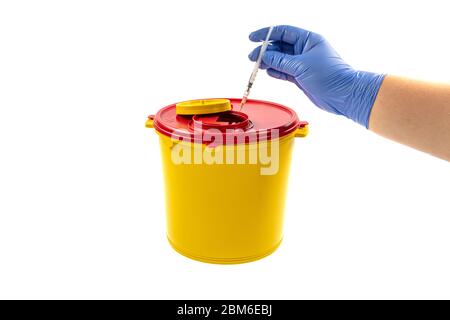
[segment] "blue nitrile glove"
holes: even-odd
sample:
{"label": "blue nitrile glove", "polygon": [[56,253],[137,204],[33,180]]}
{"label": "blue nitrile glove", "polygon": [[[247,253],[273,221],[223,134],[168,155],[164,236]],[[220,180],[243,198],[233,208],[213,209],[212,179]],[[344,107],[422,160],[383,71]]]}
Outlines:
{"label": "blue nitrile glove", "polygon": [[[266,69],[269,75],[275,78],[293,82],[305,93],[314,104],[325,110],[339,115],[343,115],[359,123],[367,128],[371,110],[385,75],[355,70],[347,64],[321,35],[292,26],[275,26],[269,39],[274,41],[267,49],[262,60],[261,68]],[[269,28],[264,28],[250,34],[249,39],[255,42],[264,41]],[[260,48],[260,46],[250,53],[249,59],[256,62]]]}

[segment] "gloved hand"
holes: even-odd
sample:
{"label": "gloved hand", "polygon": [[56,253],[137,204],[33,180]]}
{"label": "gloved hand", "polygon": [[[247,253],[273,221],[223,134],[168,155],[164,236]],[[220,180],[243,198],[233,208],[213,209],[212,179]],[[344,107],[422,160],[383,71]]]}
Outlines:
{"label": "gloved hand", "polygon": [[[355,70],[343,60],[325,39],[321,35],[292,26],[275,26],[269,39],[274,41],[268,47],[262,59],[261,69],[266,69],[269,75],[278,79],[287,80],[296,84],[308,97],[314,104],[325,110],[339,115],[343,115],[359,123],[367,128],[371,110],[385,75]],[[264,28],[250,34],[249,39],[255,42],[264,41],[269,28]],[[261,47],[257,47],[249,55],[250,60],[256,61]]]}

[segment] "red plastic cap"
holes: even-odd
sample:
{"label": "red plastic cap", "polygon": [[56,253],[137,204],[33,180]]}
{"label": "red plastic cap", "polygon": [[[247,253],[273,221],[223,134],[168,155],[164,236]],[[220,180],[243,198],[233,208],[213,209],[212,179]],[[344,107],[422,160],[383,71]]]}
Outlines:
{"label": "red plastic cap", "polygon": [[266,140],[274,138],[282,137],[294,131],[298,128],[307,124],[307,122],[299,121],[297,114],[291,109],[287,107],[276,103],[252,99],[248,100],[242,110],[238,112],[241,99],[231,98],[232,110],[220,113],[199,115],[176,115],[176,103],[160,109],[154,118],[154,128],[159,132],[172,138],[199,143],[209,143],[209,139],[204,139],[204,135],[217,134],[221,134],[224,141],[234,141],[235,144]]}

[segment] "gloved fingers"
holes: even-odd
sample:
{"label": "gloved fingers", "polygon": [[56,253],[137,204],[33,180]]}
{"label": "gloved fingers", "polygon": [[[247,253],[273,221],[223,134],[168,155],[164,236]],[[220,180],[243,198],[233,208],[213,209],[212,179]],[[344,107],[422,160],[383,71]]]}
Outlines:
{"label": "gloved fingers", "polygon": [[[280,26],[275,26],[271,34],[270,39],[276,41],[281,41],[292,45],[300,41],[304,41],[310,36],[311,32],[300,28],[286,25],[278,25]],[[268,33],[269,27],[266,27],[253,32],[249,35],[249,39],[254,42],[264,41]]]}
{"label": "gloved fingers", "polygon": [[[292,45],[278,41],[272,43],[267,47],[267,51],[278,51],[289,54],[294,54],[294,49],[293,45]],[[261,51],[261,46],[257,46],[248,56],[251,61],[256,61],[259,55],[260,49]]]}
{"label": "gloved fingers", "polygon": [[268,75],[277,79],[286,80],[286,81],[295,82],[295,78],[285,73],[278,71],[274,69],[269,68],[267,71]]}
{"label": "gloved fingers", "polygon": [[[254,62],[257,60],[261,47],[257,47],[259,48],[255,48],[248,56],[249,59]],[[269,68],[269,66],[263,61],[261,61],[260,68],[264,70]],[[270,50],[271,51],[275,51],[278,49],[274,47],[268,47],[266,53]]]}
{"label": "gloved fingers", "polygon": [[266,51],[262,59],[263,62],[270,68],[289,75],[294,76],[296,72],[297,66],[297,61],[299,56],[295,56],[283,53],[276,51]]}
{"label": "gloved fingers", "polygon": [[269,68],[269,66],[262,61],[261,62],[260,67],[259,68],[263,70],[265,70]]}
{"label": "gloved fingers", "polygon": [[[259,55],[261,48],[261,46],[257,46],[248,56],[248,57],[250,60],[255,62],[257,59]],[[281,47],[276,43],[275,43],[267,46],[266,52],[269,51],[281,51]]]}

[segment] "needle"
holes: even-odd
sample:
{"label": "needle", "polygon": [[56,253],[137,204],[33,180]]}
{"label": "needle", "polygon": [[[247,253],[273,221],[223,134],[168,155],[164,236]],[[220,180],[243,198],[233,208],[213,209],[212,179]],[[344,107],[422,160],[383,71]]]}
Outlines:
{"label": "needle", "polygon": [[260,52],[254,66],[254,68],[252,72],[245,91],[243,97],[241,101],[240,108],[239,110],[241,111],[246,102],[253,84],[262,61],[262,58],[266,50],[269,43],[270,36],[273,30],[273,26],[272,25],[269,29],[265,39],[261,47]]}

